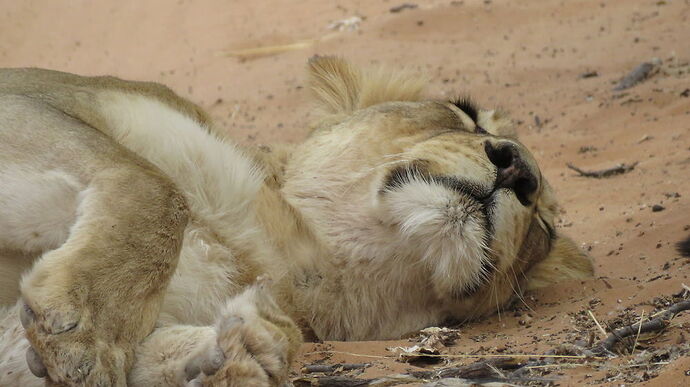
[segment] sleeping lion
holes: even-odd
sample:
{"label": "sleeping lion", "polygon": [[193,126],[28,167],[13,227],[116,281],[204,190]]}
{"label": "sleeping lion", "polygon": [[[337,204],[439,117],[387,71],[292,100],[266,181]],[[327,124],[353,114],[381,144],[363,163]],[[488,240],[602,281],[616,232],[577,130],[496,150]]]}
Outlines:
{"label": "sleeping lion", "polygon": [[309,77],[316,103],[313,130],[304,143],[293,145],[242,147],[222,138],[202,109],[159,84],[126,81],[111,77],[86,77],[39,69],[0,69],[0,386],[78,385],[97,386],[277,386],[286,384],[291,361],[302,340],[359,340],[390,339],[432,325],[466,321],[490,315],[526,290],[574,278],[586,278],[593,273],[591,262],[572,241],[555,230],[556,202],[531,153],[510,134],[510,121],[500,112],[479,109],[466,100],[447,101],[422,99],[423,79],[393,71],[361,69],[335,57],[314,57],[309,64]]}

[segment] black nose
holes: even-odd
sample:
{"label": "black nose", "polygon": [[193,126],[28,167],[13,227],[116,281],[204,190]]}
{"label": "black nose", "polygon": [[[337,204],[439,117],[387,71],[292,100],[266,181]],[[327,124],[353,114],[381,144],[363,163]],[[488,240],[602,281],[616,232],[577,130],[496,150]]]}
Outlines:
{"label": "black nose", "polygon": [[530,199],[532,195],[537,189],[537,179],[530,171],[529,167],[520,156],[519,151],[514,143],[506,142],[500,142],[495,145],[488,141],[485,141],[485,151],[489,159],[497,168],[497,174],[495,184],[495,189],[502,188],[507,188],[513,191],[520,203],[526,206],[531,205],[532,201]]}

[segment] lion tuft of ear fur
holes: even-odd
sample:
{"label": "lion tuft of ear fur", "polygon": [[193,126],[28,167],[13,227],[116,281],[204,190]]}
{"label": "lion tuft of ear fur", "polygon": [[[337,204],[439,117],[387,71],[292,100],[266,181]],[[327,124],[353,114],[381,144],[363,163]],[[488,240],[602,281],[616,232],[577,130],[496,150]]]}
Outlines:
{"label": "lion tuft of ear fur", "polygon": [[585,254],[570,238],[560,235],[555,240],[551,250],[546,258],[534,266],[527,274],[528,280],[527,289],[530,290],[542,288],[570,279],[584,279],[591,278],[594,273],[594,268],[590,257]]}
{"label": "lion tuft of ear fur", "polygon": [[491,134],[498,136],[517,138],[517,134],[513,122],[506,112],[497,108],[496,110],[481,110],[478,114],[478,124],[484,129]]}
{"label": "lion tuft of ear fur", "polygon": [[356,110],[384,102],[391,101],[416,101],[421,99],[423,90],[427,82],[425,78],[417,76],[401,71],[392,71],[383,68],[361,69],[355,66],[341,58],[332,56],[315,56],[309,60],[309,79],[311,89],[315,96],[322,114],[327,115],[347,114]]}

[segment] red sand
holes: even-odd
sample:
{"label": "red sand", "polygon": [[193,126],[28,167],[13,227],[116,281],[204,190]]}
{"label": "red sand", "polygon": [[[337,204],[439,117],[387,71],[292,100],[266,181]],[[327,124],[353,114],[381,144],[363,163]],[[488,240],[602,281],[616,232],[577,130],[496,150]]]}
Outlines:
{"label": "red sand", "polygon": [[[613,319],[629,306],[636,315],[653,311],[650,301],[657,296],[675,294],[689,281],[690,262],[674,251],[674,243],[690,234],[690,98],[680,94],[690,86],[690,7],[688,1],[592,1],[523,0],[519,2],[467,1],[428,1],[398,13],[388,12],[398,1],[194,1],[138,0],[53,2],[0,0],[0,67],[37,66],[84,74],[111,74],[126,78],[161,81],[207,108],[236,140],[246,143],[298,141],[305,135],[309,108],[303,70],[307,59],[314,54],[340,54],[360,64],[378,63],[401,65],[432,77],[429,94],[436,97],[470,93],[483,105],[507,108],[517,122],[522,141],[531,147],[564,206],[559,227],[589,250],[596,263],[597,280],[567,283],[529,295],[525,301],[533,311],[510,312],[462,328],[462,335],[448,353],[540,353],[560,343],[587,336],[592,329],[576,322],[575,313],[591,310],[602,322]],[[288,43],[330,35],[327,24],[356,15],[363,17],[357,31],[346,31],[299,50],[243,60],[226,55],[225,51]],[[626,383],[626,377],[643,377],[643,370],[621,373],[584,367],[554,372],[564,386],[588,383]],[[614,83],[640,63],[655,57],[663,61],[662,70],[650,79],[622,93],[611,92]],[[685,357],[650,372],[652,385],[690,385],[690,358]],[[602,169],[621,163],[640,162],[631,173],[602,180],[579,177],[565,166],[568,161],[584,169]],[[391,342],[327,343],[328,349],[389,357]],[[683,341],[690,333],[690,317],[683,315],[652,346],[657,348]],[[364,375],[381,375],[415,368],[389,359],[373,359],[374,364]],[[338,354],[327,361],[363,362],[372,359]],[[303,355],[294,367],[319,359],[324,355]],[[325,345],[304,344],[303,353]],[[587,71],[597,71],[597,77],[579,78]],[[653,204],[661,204],[666,210],[652,212]],[[630,364],[632,358],[624,356],[617,364]]]}

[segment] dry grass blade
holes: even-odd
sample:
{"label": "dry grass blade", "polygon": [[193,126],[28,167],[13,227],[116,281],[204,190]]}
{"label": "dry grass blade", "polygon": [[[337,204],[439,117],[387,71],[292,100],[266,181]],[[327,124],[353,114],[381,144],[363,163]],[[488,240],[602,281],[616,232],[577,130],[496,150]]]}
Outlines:
{"label": "dry grass blade", "polygon": [[607,335],[607,333],[605,329],[603,328],[594,315],[591,310],[587,310],[588,313],[591,318],[600,331],[604,336],[605,338]]}
{"label": "dry grass blade", "polygon": [[331,33],[318,38],[310,39],[298,40],[289,43],[283,44],[260,46],[241,49],[229,50],[220,52],[219,55],[226,56],[235,57],[242,60],[245,60],[274,55],[286,52],[300,50],[308,48],[319,42],[328,40],[336,36],[336,33]]}
{"label": "dry grass blade", "polygon": [[644,319],[644,310],[642,310],[638,324],[638,331],[636,336],[635,341],[632,348],[631,354],[634,354],[634,352],[637,346],[641,331],[642,325],[642,323]]}

